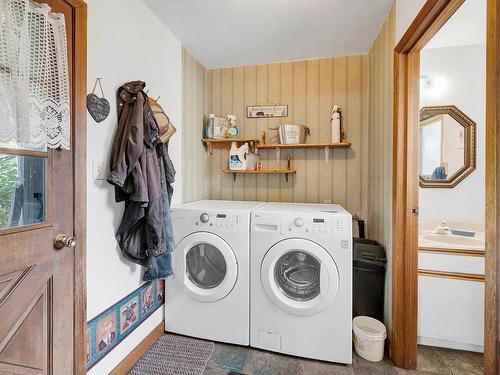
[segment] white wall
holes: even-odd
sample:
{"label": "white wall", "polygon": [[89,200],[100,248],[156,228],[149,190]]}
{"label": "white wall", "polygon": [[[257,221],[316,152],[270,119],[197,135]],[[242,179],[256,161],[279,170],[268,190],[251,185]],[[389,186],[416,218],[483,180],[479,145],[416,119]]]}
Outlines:
{"label": "white wall", "polygon": [[452,189],[425,188],[419,188],[419,201],[420,217],[423,218],[483,222],[485,206],[485,141],[486,135],[485,120],[486,64],[485,45],[462,46],[445,48],[425,49],[420,54],[421,74],[430,77],[440,77],[444,78],[442,93],[438,95],[428,95],[425,91],[421,93],[421,107],[429,105],[455,105],[477,123],[477,166],[475,171]]}
{"label": "white wall", "polygon": [[[144,80],[147,84],[146,89],[152,97],[162,96],[159,101],[179,131],[171,139],[170,152],[177,171],[173,203],[181,201],[182,181],[181,141],[182,105],[182,58],[181,44],[142,1],[132,0],[88,0],[88,92],[92,90],[96,77],[102,77],[105,94],[111,105],[111,115],[99,125],[88,115],[87,204],[87,320],[92,318],[140,286],[142,275],[141,267],[124,260],[113,236],[123,213],[123,203],[114,203],[114,189],[105,181],[93,180],[92,161],[104,163],[107,168],[111,144],[117,123],[115,92],[122,83],[132,80]],[[89,374],[106,374],[118,364],[163,318],[162,309],[159,309],[91,370]]]}
{"label": "white wall", "polygon": [[426,0],[395,0],[396,8],[395,35],[395,40],[397,44],[415,18],[418,13],[421,9],[424,4],[425,4]]}

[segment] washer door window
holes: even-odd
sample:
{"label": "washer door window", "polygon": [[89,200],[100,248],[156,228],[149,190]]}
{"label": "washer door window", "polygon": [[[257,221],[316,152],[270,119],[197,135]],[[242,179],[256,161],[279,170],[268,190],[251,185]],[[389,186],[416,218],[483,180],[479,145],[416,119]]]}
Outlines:
{"label": "washer door window", "polygon": [[293,315],[305,316],[317,314],[332,304],[338,291],[339,283],[339,275],[337,267],[333,259],[326,250],[314,242],[303,239],[287,239],[276,244],[266,253],[261,266],[261,280],[265,291],[268,296],[279,308]]}
{"label": "washer door window", "polygon": [[183,289],[188,295],[197,300],[204,302],[215,302],[225,297],[233,288],[236,282],[238,273],[236,257],[230,246],[221,238],[211,233],[199,232],[187,236],[177,246],[174,253],[174,266],[176,278]]}
{"label": "washer door window", "polygon": [[290,251],[280,257],[277,261],[274,270],[275,281],[282,292],[289,298],[296,301],[308,301],[313,299],[320,294],[320,283],[321,263],[312,255],[303,251]]}

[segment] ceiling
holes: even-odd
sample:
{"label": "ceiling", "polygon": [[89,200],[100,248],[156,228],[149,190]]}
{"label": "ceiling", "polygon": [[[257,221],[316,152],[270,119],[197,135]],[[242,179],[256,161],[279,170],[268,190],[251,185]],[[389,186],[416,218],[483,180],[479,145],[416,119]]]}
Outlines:
{"label": "ceiling", "polygon": [[392,5],[392,0],[192,0],[143,0],[193,55],[207,68],[215,68],[297,60],[322,57],[363,54],[368,52]]}
{"label": "ceiling", "polygon": [[486,0],[470,0],[464,2],[460,7],[431,40],[425,47],[426,49],[435,48],[440,48],[471,45],[478,44],[486,44]]}

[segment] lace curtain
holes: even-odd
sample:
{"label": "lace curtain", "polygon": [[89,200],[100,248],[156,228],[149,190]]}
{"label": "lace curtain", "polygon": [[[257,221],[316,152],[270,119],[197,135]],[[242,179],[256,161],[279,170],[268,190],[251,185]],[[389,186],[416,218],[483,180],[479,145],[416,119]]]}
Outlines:
{"label": "lace curtain", "polygon": [[64,16],[50,12],[50,7],[45,4],[37,4],[30,0],[0,0],[0,144],[8,147],[35,148],[70,148],[70,100],[66,36]]}

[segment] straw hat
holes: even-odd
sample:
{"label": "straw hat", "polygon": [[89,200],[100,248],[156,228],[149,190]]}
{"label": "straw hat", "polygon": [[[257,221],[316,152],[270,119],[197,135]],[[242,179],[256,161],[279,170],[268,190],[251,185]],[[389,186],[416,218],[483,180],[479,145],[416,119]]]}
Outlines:
{"label": "straw hat", "polygon": [[163,109],[158,103],[157,101],[151,98],[147,98],[158,125],[160,138],[163,143],[166,143],[176,131],[176,129]]}

